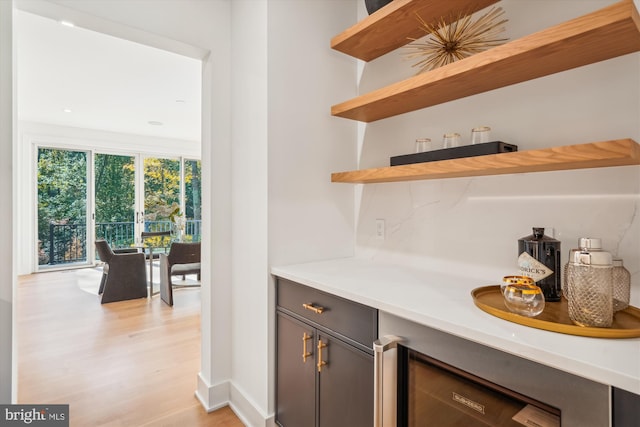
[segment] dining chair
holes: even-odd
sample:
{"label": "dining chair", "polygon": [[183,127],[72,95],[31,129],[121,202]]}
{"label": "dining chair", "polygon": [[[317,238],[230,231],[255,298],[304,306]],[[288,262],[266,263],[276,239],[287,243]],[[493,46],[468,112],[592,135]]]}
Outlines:
{"label": "dining chair", "polygon": [[103,273],[99,289],[102,304],[112,302],[147,297],[147,292],[145,262],[145,256],[141,253],[115,253],[105,240],[96,240],[95,244],[98,256],[100,261],[104,262]]}
{"label": "dining chair", "polygon": [[161,299],[171,307],[173,304],[173,287],[199,287],[201,283],[195,284],[181,285],[173,284],[171,278],[178,275],[183,276],[191,274],[196,274],[199,282],[201,277],[201,242],[188,243],[184,242],[173,242],[171,246],[168,254],[160,254],[160,289]]}

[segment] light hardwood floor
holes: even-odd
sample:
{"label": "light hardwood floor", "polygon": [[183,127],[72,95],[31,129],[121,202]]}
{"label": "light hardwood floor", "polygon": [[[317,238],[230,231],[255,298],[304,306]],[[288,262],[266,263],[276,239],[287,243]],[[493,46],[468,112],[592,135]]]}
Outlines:
{"label": "light hardwood floor", "polygon": [[15,308],[18,349],[18,403],[41,404],[70,404],[70,425],[76,427],[95,426],[154,427],[165,426],[196,427],[200,426],[239,427],[243,425],[229,407],[207,414],[195,396],[200,358],[200,292],[198,288],[174,290],[174,308],[167,307],[156,295],[151,299],[140,299],[100,305],[99,297],[81,288],[100,280],[100,271],[92,268],[62,272],[49,272],[20,277],[18,283]]}

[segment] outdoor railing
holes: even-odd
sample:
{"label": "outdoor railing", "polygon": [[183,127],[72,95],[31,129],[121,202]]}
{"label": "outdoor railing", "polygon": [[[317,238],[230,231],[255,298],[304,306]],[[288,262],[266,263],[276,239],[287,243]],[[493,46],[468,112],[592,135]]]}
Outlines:
{"label": "outdoor railing", "polygon": [[49,223],[49,238],[47,242],[40,242],[39,255],[39,264],[55,264],[75,262],[81,259],[86,261],[86,250],[85,246],[86,238],[86,228],[85,224],[59,224]]}
{"label": "outdoor railing", "polygon": [[110,223],[97,223],[95,232],[96,234],[96,239],[103,239],[107,241],[111,247],[115,249],[120,248],[130,247],[135,243],[134,222],[112,222]]}
{"label": "outdoor railing", "polygon": [[[39,252],[39,265],[53,265],[87,261],[86,236],[87,228],[85,224],[62,224],[50,223],[47,241],[40,241]],[[135,243],[134,222],[112,222],[110,223],[97,223],[95,233],[97,239],[105,239],[113,249],[132,247]],[[186,220],[184,236],[186,241],[201,241],[201,220]],[[145,231],[171,231],[172,225],[171,221],[145,221]]]}

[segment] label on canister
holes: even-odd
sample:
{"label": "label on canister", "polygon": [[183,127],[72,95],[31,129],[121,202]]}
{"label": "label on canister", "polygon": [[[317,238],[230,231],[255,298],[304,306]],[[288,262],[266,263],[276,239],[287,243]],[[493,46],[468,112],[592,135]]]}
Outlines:
{"label": "label on canister", "polygon": [[530,277],[536,282],[541,280],[552,275],[555,272],[547,266],[536,259],[526,252],[522,252],[518,258],[518,264],[521,275]]}

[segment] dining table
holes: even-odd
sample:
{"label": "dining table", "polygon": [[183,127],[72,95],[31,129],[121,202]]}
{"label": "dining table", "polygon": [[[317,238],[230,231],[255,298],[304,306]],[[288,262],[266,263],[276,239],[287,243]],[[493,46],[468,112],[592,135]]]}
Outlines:
{"label": "dining table", "polygon": [[[154,294],[153,287],[153,271],[154,249],[162,249],[167,250],[167,248],[149,243],[149,239],[160,237],[164,242],[164,238],[172,236],[170,231],[153,231],[151,232],[141,232],[141,241],[135,245],[138,250],[144,253],[149,260],[149,296],[153,297]],[[156,295],[159,291],[155,293]]]}

